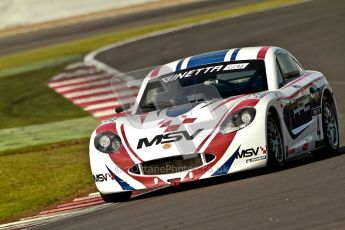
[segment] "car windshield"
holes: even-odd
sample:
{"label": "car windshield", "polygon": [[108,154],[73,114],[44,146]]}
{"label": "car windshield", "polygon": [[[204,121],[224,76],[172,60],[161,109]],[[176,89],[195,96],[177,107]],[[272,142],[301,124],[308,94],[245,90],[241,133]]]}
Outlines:
{"label": "car windshield", "polygon": [[238,61],[218,63],[190,68],[167,74],[151,79],[147,84],[140,100],[135,114],[150,112],[190,103],[199,103],[205,101],[258,92],[267,90],[267,84],[265,66],[263,60],[249,60],[245,61]]}

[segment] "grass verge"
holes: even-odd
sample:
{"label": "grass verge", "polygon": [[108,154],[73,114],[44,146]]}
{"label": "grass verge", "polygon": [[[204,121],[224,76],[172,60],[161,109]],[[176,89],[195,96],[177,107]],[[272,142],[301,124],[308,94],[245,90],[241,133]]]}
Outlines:
{"label": "grass verge", "polygon": [[45,208],[50,207],[58,202],[70,200],[74,197],[87,194],[95,189],[91,176],[88,158],[88,139],[81,139],[72,141],[40,146],[35,148],[26,148],[10,152],[0,155],[0,173],[3,177],[0,187],[0,222],[14,220],[23,216],[33,214]]}
{"label": "grass verge", "polygon": [[32,72],[39,69],[43,69],[48,67],[51,68],[58,66],[66,65],[73,62],[81,61],[83,57],[82,55],[74,55],[70,56],[67,56],[59,58],[55,58],[44,60],[34,63],[27,64],[22,66],[0,70],[0,78],[5,77],[11,76],[18,75],[22,73],[27,73]]}
{"label": "grass verge", "polygon": [[90,116],[86,117],[62,121],[36,125],[31,125],[22,127],[7,129],[0,130],[0,156],[3,151],[11,150],[26,147],[45,144],[76,139],[89,137],[96,126],[101,122]]}
{"label": "grass verge", "polygon": [[47,85],[49,79],[60,71],[63,65],[58,66],[44,68],[24,74],[19,74],[11,77],[1,78],[0,83],[0,129],[5,129],[15,127],[27,126],[27,125],[47,123],[89,116],[89,114],[81,109],[52,90]]}

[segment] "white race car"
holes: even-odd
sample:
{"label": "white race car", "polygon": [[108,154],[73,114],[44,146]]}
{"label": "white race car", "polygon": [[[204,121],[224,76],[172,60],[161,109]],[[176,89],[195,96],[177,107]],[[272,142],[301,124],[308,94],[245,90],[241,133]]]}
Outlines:
{"label": "white race car", "polygon": [[121,200],[129,197],[132,191],[162,187],[219,176],[261,167],[283,165],[285,161],[308,152],[323,154],[337,151],[339,144],[339,137],[336,102],[333,91],[322,73],[303,69],[297,59],[284,49],[276,47],[251,47],[217,51],[181,59],[162,66],[124,74],[125,76],[144,77],[136,101],[132,104],[124,104],[116,109],[118,113],[126,115],[107,121],[96,128],[91,137],[90,146],[90,161],[93,177],[97,187],[105,201],[110,202]]}

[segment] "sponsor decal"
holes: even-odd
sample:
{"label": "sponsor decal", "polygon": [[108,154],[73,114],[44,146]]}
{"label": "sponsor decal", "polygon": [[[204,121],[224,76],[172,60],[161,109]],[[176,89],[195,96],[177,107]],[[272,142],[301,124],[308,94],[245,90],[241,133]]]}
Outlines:
{"label": "sponsor decal", "polygon": [[241,63],[237,64],[229,64],[223,68],[223,71],[230,70],[245,69],[248,65],[250,63]]}
{"label": "sponsor decal", "polygon": [[288,154],[295,154],[296,153],[296,149],[294,148],[292,148],[288,150]]}
{"label": "sponsor decal", "polygon": [[319,108],[312,109],[312,115],[314,116],[320,114],[321,114],[321,107],[317,107]]}
{"label": "sponsor decal", "polygon": [[115,177],[113,176],[109,173],[105,173],[103,174],[99,174],[93,175],[94,182],[104,182],[110,180],[115,180]]}
{"label": "sponsor decal", "polygon": [[164,150],[170,149],[172,145],[169,143],[167,143],[162,146]]}
{"label": "sponsor decal", "polygon": [[257,157],[249,159],[246,160],[246,163],[256,162],[257,161],[264,160],[268,157],[266,156],[261,156]]}
{"label": "sponsor decal", "polygon": [[297,116],[301,116],[301,113],[305,113],[309,111],[310,111],[310,101],[309,97],[305,97],[300,103],[294,105],[296,106],[292,108],[293,110],[293,114],[294,118],[299,117]]}
{"label": "sponsor decal", "polygon": [[[294,140],[310,125],[312,120],[312,116],[315,116],[321,113],[321,93],[324,86],[318,87],[312,83],[304,87],[296,85],[290,86],[299,90],[288,98],[296,98],[296,99],[290,101],[284,109],[284,120],[286,125],[288,129],[289,134]],[[315,82],[323,78],[319,78],[313,81]],[[303,79],[302,77],[298,79]],[[297,97],[297,95],[301,95]]]}
{"label": "sponsor decal", "polygon": [[[267,148],[265,145],[264,147],[260,146],[261,147],[245,149],[237,152],[236,159],[248,158],[250,157],[257,156],[259,152],[260,149],[263,155],[267,153]],[[251,158],[246,160],[246,163],[255,162],[261,160],[263,160],[267,158],[267,156],[259,156],[257,157]]]}
{"label": "sponsor decal", "polygon": [[149,140],[147,137],[139,139],[137,147],[137,149],[140,149],[144,147],[142,146],[149,147],[153,145],[157,145],[162,144],[171,143],[183,140],[183,139],[188,140],[192,140],[204,129],[198,129],[197,131],[192,134],[189,134],[188,131],[181,131],[163,134],[156,135],[153,139]]}
{"label": "sponsor decal", "polygon": [[267,146],[260,146],[260,149],[264,155],[265,154],[267,153]]}
{"label": "sponsor decal", "polygon": [[252,148],[247,149],[243,150],[242,151],[237,153],[236,158],[237,159],[241,158],[245,158],[255,156],[258,154],[259,148],[258,146],[256,149]]}
{"label": "sponsor decal", "polygon": [[309,146],[308,142],[307,144],[306,142],[304,145],[303,143],[302,150],[304,151],[308,150]]}
{"label": "sponsor decal", "polygon": [[309,126],[311,121],[312,121],[312,99],[310,95],[305,95],[293,100],[284,109],[284,120],[286,125],[288,129],[287,129],[290,135],[293,139],[295,139]]}
{"label": "sponsor decal", "polygon": [[225,64],[209,66],[191,70],[183,71],[174,75],[162,78],[163,82],[167,83],[179,79],[201,76],[206,74],[213,73],[218,73],[224,71],[226,71],[244,69],[248,66],[249,63],[239,63],[235,64]]}

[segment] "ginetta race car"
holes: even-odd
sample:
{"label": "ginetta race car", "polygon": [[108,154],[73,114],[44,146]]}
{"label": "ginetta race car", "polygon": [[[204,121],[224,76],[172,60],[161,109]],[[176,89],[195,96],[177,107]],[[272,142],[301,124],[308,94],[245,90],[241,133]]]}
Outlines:
{"label": "ginetta race car", "polygon": [[337,108],[333,91],[322,73],[303,69],[302,65],[286,50],[276,47],[251,47],[217,51],[189,57],[156,67],[124,74],[125,76],[144,77],[135,103],[122,105],[115,110],[123,115],[103,123],[92,133],[90,144],[90,161],[93,177],[97,187],[105,201],[111,202],[129,198],[131,191],[157,188],[214,177],[266,166],[275,166],[283,165],[285,161],[308,152],[316,154],[338,151],[339,141]]}

